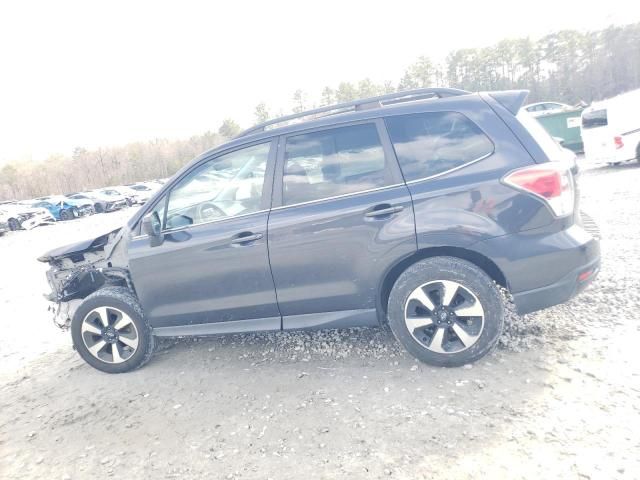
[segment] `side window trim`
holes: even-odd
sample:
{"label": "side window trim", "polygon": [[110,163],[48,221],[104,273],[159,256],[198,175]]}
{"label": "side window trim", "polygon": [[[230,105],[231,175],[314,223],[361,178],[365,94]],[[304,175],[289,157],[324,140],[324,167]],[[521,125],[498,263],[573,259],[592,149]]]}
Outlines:
{"label": "side window trim", "polygon": [[[365,193],[399,186],[404,183],[400,169],[387,133],[382,118],[373,118],[364,120],[333,124],[315,128],[305,129],[280,136],[278,141],[277,156],[274,172],[275,172],[273,184],[271,210],[280,209],[321,202]],[[284,185],[283,181],[286,144],[287,138],[300,135],[364,124],[374,124],[376,128],[382,146],[385,159],[385,176],[390,184],[381,187],[353,192],[287,205],[283,205],[283,189]]]}
{"label": "side window trim", "polygon": [[[278,136],[264,139],[254,141],[233,147],[202,158],[195,163],[188,169],[184,171],[177,177],[171,179],[170,183],[157,200],[151,204],[145,204],[145,209],[132,231],[135,238],[147,236],[141,231],[142,218],[151,212],[161,202],[165,202],[162,223],[164,227],[166,218],[168,206],[168,199],[175,185],[192,172],[204,164],[217,158],[243,149],[262,144],[269,143],[269,151],[263,184],[261,203],[260,211],[248,213],[240,216],[250,215],[254,213],[263,212],[271,208],[273,187],[273,182],[277,151],[278,141]],[[186,226],[168,230],[163,230],[163,233],[176,231],[207,224],[213,222],[207,222],[199,224]],[[239,216],[227,217],[214,220],[214,221],[230,220]]]}
{"label": "side window trim", "polygon": [[489,157],[495,153],[495,149],[490,152],[473,160],[458,166],[442,172],[437,173],[432,175],[411,180],[404,182],[408,185],[421,182],[426,181],[446,175],[457,171],[470,166]]}

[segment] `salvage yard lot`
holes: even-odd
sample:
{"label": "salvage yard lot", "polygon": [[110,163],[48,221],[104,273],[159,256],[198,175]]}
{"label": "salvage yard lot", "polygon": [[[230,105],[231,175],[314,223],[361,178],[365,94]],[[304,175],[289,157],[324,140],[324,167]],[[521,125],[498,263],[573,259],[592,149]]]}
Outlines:
{"label": "salvage yard lot", "polygon": [[598,279],[580,298],[510,324],[497,351],[474,365],[456,369],[438,369],[418,363],[401,349],[388,331],[378,329],[241,335],[202,339],[161,341],[154,359],[142,369],[126,375],[104,375],[85,364],[71,348],[69,334],[56,330],[41,294],[47,290],[43,266],[34,259],[46,249],[119,227],[134,211],[130,209],[10,234],[0,239],[0,478],[90,478],[110,476],[128,478],[335,478],[349,474],[357,478],[534,478],[638,478],[640,435],[634,420],[640,415],[640,369],[638,365],[640,284],[639,236],[640,166],[635,164],[587,169],[581,174],[582,208],[597,221],[602,231],[603,269]]}

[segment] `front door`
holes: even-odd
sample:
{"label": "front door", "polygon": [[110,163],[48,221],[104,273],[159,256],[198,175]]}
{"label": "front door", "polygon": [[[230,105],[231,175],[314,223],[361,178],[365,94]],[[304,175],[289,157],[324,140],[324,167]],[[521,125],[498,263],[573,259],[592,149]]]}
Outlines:
{"label": "front door", "polygon": [[282,138],[274,188],[274,205],[269,218],[269,252],[284,328],[333,327],[376,324],[376,305],[383,275],[399,260],[416,251],[415,226],[410,194],[401,176],[380,121],[370,121],[334,128],[329,128]]}
{"label": "front door", "polygon": [[130,270],[135,288],[155,333],[159,335],[226,333],[253,330],[279,329],[281,320],[269,265],[267,247],[267,223],[271,191],[273,164],[275,160],[275,142],[266,142],[245,147],[205,160],[183,175],[151,209],[162,220],[163,242],[153,247],[145,235],[133,238],[129,245]]}

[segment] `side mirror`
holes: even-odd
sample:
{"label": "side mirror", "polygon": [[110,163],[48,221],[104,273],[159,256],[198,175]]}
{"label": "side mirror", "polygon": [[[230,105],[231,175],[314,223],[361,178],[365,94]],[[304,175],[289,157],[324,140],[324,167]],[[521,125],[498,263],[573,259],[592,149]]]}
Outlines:
{"label": "side mirror", "polygon": [[157,212],[151,212],[143,217],[142,222],[142,229],[148,236],[150,240],[150,244],[152,247],[162,244],[163,238],[160,218]]}

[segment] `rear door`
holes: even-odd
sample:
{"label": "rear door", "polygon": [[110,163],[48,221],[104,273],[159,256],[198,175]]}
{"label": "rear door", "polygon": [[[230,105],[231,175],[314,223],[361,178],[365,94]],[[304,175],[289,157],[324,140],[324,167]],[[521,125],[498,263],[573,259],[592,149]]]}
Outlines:
{"label": "rear door", "polygon": [[280,329],[281,322],[268,260],[267,243],[267,223],[275,158],[276,141],[269,141],[242,147],[207,160],[185,173],[150,210],[163,219],[163,243],[152,247],[148,237],[143,235],[133,238],[129,245],[130,269],[136,291],[157,335],[201,334]]}
{"label": "rear door", "polygon": [[281,137],[274,186],[274,205],[269,218],[269,248],[270,260],[285,329],[324,326],[346,326],[375,324],[377,297],[383,275],[399,260],[416,251],[416,244],[413,211],[409,192],[403,181],[380,120],[322,129]]}

